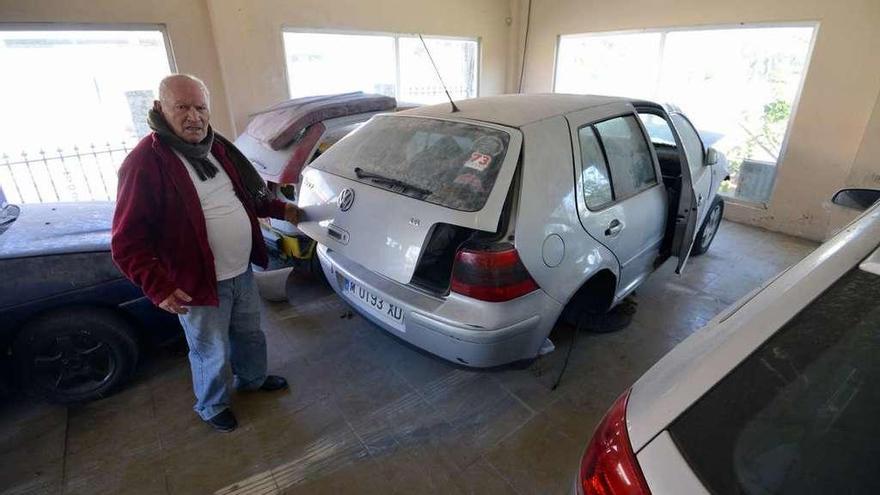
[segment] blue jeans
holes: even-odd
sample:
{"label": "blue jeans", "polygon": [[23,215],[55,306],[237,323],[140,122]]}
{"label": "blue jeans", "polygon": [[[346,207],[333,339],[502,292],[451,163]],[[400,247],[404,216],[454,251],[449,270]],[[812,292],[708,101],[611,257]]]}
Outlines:
{"label": "blue jeans", "polygon": [[229,407],[228,380],[231,368],[235,387],[240,390],[251,390],[259,388],[266,379],[267,355],[265,335],[260,328],[260,315],[258,293],[253,274],[250,269],[236,277],[218,282],[219,306],[191,306],[187,314],[179,315],[190,350],[189,358],[196,401],[194,408],[201,418],[207,420]]}

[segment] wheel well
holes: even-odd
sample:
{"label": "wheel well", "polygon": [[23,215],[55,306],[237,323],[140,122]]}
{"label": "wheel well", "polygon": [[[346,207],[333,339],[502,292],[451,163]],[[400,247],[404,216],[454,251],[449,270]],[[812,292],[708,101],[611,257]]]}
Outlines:
{"label": "wheel well", "polygon": [[602,313],[610,309],[614,299],[617,281],[615,276],[609,269],[603,269],[591,276],[575,293],[567,303],[560,317],[561,320],[570,323],[574,321],[585,312]]}
{"label": "wheel well", "polygon": [[22,331],[34,322],[58,313],[84,311],[91,310],[114,315],[130,326],[132,330],[132,336],[136,341],[140,343],[143,330],[136,320],[130,315],[116,307],[101,305],[77,304],[57,306],[35,312],[19,322],[9,334],[7,346],[9,348]]}

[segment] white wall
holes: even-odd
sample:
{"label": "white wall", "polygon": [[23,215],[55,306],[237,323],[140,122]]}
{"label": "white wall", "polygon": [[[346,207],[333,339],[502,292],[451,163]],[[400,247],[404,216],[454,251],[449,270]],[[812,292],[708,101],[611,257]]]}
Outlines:
{"label": "white wall", "polygon": [[236,128],[241,132],[248,120],[248,115],[288,97],[282,35],[282,27],[383,32],[416,33],[479,38],[481,44],[480,95],[500,94],[505,91],[510,28],[505,20],[511,16],[509,0],[374,0],[370,1],[348,0],[207,0],[225,82],[227,86]]}

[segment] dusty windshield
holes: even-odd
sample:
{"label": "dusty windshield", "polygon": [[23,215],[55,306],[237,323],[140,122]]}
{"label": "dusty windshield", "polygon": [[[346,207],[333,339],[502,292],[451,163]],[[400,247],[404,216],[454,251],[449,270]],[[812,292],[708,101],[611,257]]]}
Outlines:
{"label": "dusty windshield", "polygon": [[493,187],[507,150],[510,135],[503,131],[478,125],[421,118],[380,116],[374,118],[355,132],[336,144],[311,165],[315,168],[432,203],[462,211],[477,211],[482,209]]}

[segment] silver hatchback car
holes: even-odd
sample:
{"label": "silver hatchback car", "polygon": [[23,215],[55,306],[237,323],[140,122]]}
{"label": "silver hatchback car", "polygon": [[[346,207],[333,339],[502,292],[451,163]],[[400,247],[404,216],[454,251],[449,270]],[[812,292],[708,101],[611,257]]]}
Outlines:
{"label": "silver hatchback car", "polygon": [[727,173],[724,155],[706,146],[685,116],[675,109],[650,102],[609,97],[549,94],[486,97],[458,102],[459,112],[444,104],[375,117],[320,156],[303,173],[299,204],[306,214],[299,228],[319,243],[318,256],[331,286],[363,315],[398,337],[448,360],[473,367],[488,367],[536,357],[561,314],[574,319],[610,310],[635,289],[668,257],[677,257],[679,273],[689,255],[706,251],[721,221],[723,204],[715,192]]}

